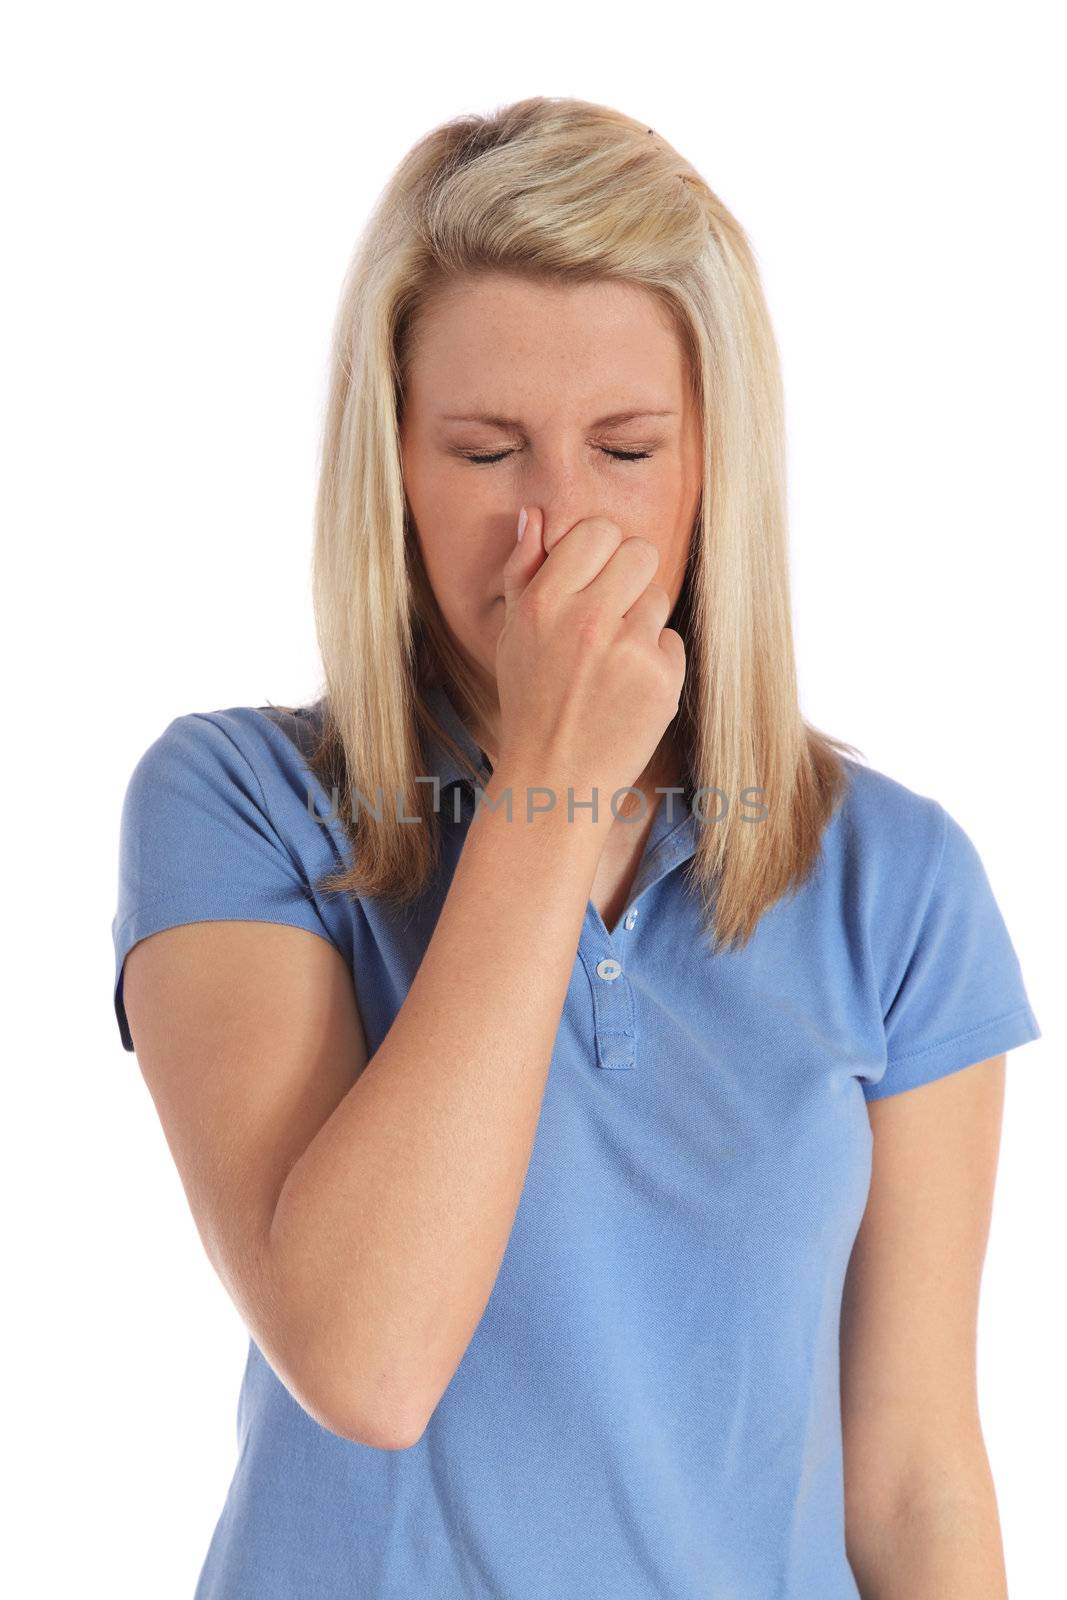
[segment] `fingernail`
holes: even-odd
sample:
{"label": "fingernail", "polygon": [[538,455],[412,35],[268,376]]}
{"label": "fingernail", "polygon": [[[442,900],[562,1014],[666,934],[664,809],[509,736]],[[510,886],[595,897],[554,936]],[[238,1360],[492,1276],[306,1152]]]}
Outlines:
{"label": "fingernail", "polygon": [[521,507],[518,519],[517,541],[521,541],[525,531],[528,519],[525,506]]}

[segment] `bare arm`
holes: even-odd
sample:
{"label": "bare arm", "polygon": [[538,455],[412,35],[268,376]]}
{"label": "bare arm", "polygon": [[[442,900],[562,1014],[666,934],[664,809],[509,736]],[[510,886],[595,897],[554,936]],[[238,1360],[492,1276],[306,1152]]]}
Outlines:
{"label": "bare arm", "polygon": [[593,829],[545,815],[527,826],[516,804],[514,823],[486,811],[472,824],[448,895],[415,979],[381,1047],[369,1061],[350,970],[338,949],[310,931],[268,923],[228,920],[170,927],[135,944],[125,962],[124,999],[139,1060],[207,1256],[259,1347],[302,1406],[329,1430],[379,1448],[407,1447],[416,1438],[463,1355],[491,1292],[521,1193],[560,1015],[600,846]]}
{"label": "bare arm", "polygon": [[995,1490],[982,1434],[977,1398],[976,1339],[980,1284],[993,1202],[1005,1083],[1004,1054],[927,1084],[872,1103],[868,1109],[874,1138],[871,1192],[849,1265],[842,1311],[842,1390],[847,1549],[863,1600],[1004,1600],[1007,1591]]}
{"label": "bare arm", "polygon": [[[293,1167],[282,1189],[271,1229],[272,1253],[298,1324],[314,1334],[314,1347],[305,1354],[322,1387],[335,1389],[344,1432],[407,1444],[418,1438],[476,1330],[498,1273],[523,1187],[558,1025],[601,845],[598,828],[553,813],[525,822],[525,781],[512,783],[515,821],[486,810],[472,822],[451,887],[422,963],[389,1033],[357,1081]],[[495,774],[485,793],[496,799],[508,782]]]}

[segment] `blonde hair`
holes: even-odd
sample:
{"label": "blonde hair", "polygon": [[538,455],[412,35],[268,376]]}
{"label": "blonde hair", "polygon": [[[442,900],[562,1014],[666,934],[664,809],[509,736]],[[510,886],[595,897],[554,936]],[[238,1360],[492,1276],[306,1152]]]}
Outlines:
{"label": "blonde hair", "polygon": [[[409,522],[398,437],[406,378],[420,317],[440,288],[479,271],[518,272],[568,284],[608,278],[643,287],[667,307],[679,332],[703,421],[703,486],[682,593],[671,620],[685,641],[688,667],[675,727],[691,787],[723,790],[731,805],[721,820],[696,825],[697,849],[686,870],[701,893],[706,926],[721,943],[746,943],[765,909],[802,884],[817,863],[822,833],[846,787],[845,759],[859,752],[809,725],[799,711],[790,611],[783,401],[778,351],[752,251],[742,228],[695,169],[651,128],[612,108],[575,99],[537,96],[479,115],[459,115],[422,137],[402,160],[368,221],[348,269],[335,322],[315,521],[312,593],[324,673],[320,739],[308,763],[334,799],[352,845],[352,864],[323,879],[322,890],[410,901],[425,890],[440,856],[439,820],[428,784],[418,784],[425,734],[436,733],[475,783],[479,777],[433,717],[425,690],[440,678],[463,718],[486,722],[484,691],[449,641]],[[404,825],[387,803],[379,820],[352,810],[353,788],[372,799],[379,784],[386,796],[403,795],[426,826]],[[755,786],[768,811],[757,827],[736,808],[740,795]]]}

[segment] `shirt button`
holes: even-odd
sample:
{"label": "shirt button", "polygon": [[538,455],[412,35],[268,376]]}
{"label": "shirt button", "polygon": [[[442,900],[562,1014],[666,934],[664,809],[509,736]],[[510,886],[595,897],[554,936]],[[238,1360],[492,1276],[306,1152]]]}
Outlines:
{"label": "shirt button", "polygon": [[628,930],[632,929],[636,921],[638,913],[637,908],[632,907],[628,912],[624,921],[624,928]]}
{"label": "shirt button", "polygon": [[611,958],[605,958],[598,962],[595,970],[600,977],[607,980],[615,980],[620,974],[622,969],[619,962]]}

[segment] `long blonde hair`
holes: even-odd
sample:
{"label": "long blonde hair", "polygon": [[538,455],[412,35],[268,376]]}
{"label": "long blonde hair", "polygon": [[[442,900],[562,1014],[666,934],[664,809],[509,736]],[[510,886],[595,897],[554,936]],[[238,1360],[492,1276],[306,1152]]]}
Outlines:
{"label": "long blonde hair", "polygon": [[[434,733],[470,768],[426,704],[426,689],[439,678],[462,716],[486,720],[485,692],[449,640],[411,527],[402,476],[399,435],[407,373],[420,316],[441,286],[476,272],[518,272],[569,284],[609,278],[645,287],[669,309],[683,344],[703,421],[703,486],[682,593],[671,620],[686,642],[686,679],[675,725],[690,788],[723,791],[731,803],[722,819],[696,827],[697,849],[688,867],[713,941],[746,943],[764,910],[802,884],[816,864],[823,830],[845,790],[845,760],[859,752],[808,724],[798,705],[789,587],[783,400],[777,347],[751,247],[741,227],[696,170],[652,129],[615,109],[575,99],[536,96],[484,115],[456,116],[421,138],[400,163],[373,211],[349,265],[335,323],[315,520],[313,595],[323,670],[321,736],[309,764],[337,804],[352,846],[352,864],[325,877],[322,890],[409,902],[425,890],[439,858],[439,822],[427,784],[416,784],[427,734]],[[352,807],[353,788],[372,798],[380,785],[384,795],[403,795],[426,826],[404,825],[387,803],[375,819]],[[754,787],[767,812],[756,826],[737,804]]]}

